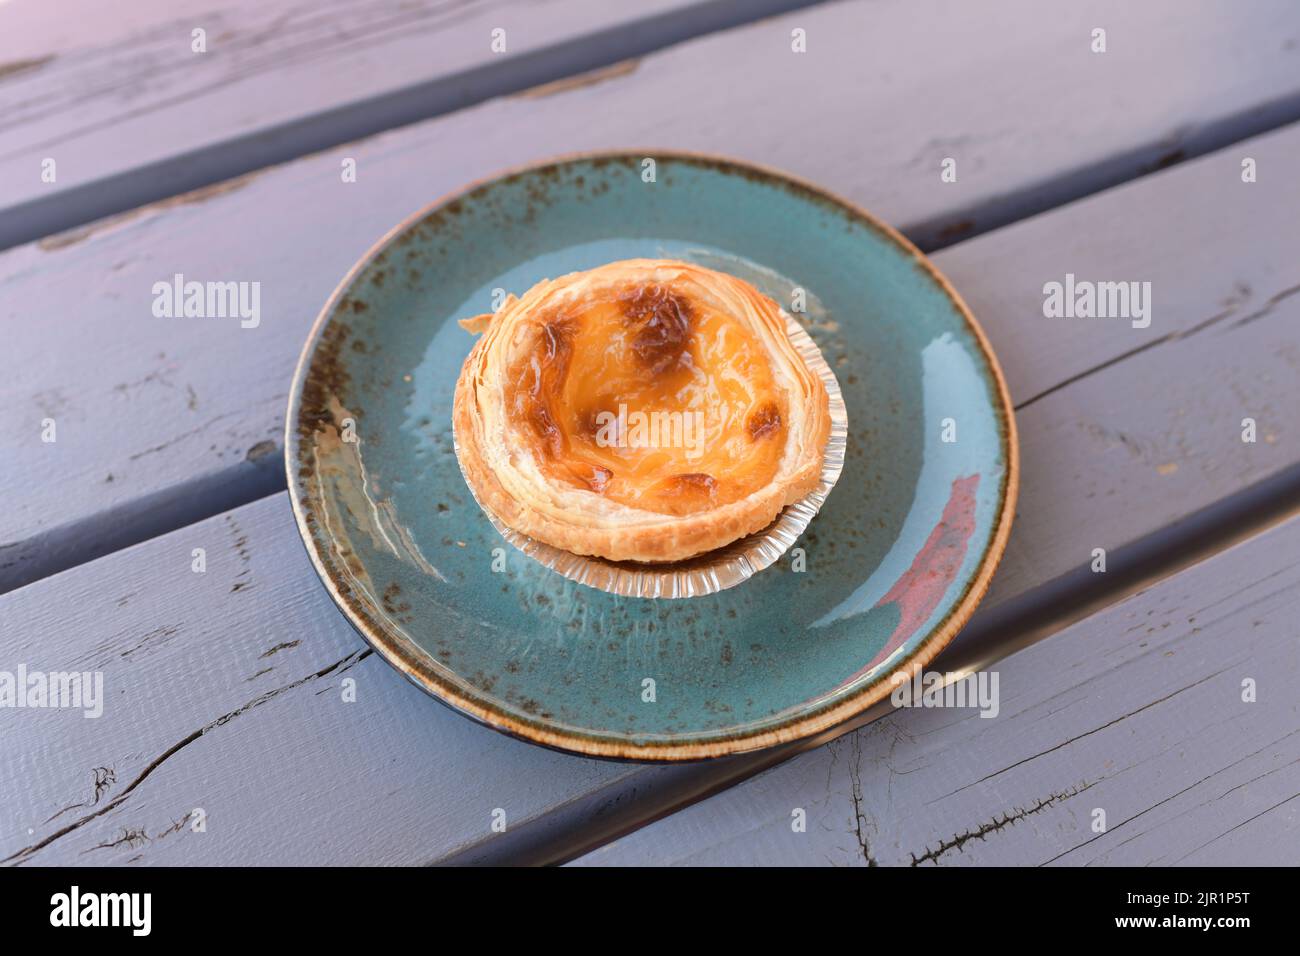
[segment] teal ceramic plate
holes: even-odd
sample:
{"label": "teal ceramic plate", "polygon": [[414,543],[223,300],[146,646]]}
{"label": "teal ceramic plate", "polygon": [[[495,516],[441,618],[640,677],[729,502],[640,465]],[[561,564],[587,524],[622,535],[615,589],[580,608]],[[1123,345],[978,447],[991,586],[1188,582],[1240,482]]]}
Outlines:
{"label": "teal ceramic plate", "polygon": [[[316,322],[296,372],[287,420],[286,456],[292,504],[311,559],[334,600],[371,645],[416,684],[476,720],[534,742],[585,754],[648,760],[694,759],[757,749],[817,733],[858,713],[892,690],[891,676],[922,668],[970,618],[1006,545],[1019,477],[1014,421],[1003,378],[981,330],[945,279],[904,238],[860,210],[809,184],[740,162],[687,154],[630,152],[563,158],[511,172],[433,204],[393,229],[344,278]],[[455,381],[474,340],[455,320],[491,310],[495,289],[521,293],[540,279],[632,257],[683,258],[741,275],[789,309],[796,289],[804,292],[802,320],[838,378],[848,411],[849,432],[844,474],[802,537],[782,560],[729,591],[682,600],[621,597],[572,582],[507,545],[474,502],[461,475],[452,444],[451,407]]]}

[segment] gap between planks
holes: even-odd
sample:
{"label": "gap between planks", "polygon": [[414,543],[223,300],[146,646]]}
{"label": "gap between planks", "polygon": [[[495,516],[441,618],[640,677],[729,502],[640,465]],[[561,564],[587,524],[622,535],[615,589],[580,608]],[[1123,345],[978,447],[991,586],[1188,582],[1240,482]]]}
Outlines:
{"label": "gap between planks", "polygon": [[304,156],[466,108],[497,97],[530,92],[537,96],[589,80],[595,83],[626,63],[661,49],[767,18],[816,5],[826,0],[705,0],[688,8],[662,11],[496,62],[478,64],[458,72],[262,127],[202,148],[146,164],[11,207],[0,221],[0,251]]}
{"label": "gap between planks", "polygon": [[[999,664],[1004,708],[987,724],[972,710],[897,710],[880,722],[576,861],[582,865],[752,863],[775,860],[880,865],[1175,865],[1214,845],[1199,862],[1290,864],[1297,847],[1284,839],[1288,822],[1279,816],[1240,840],[1219,841],[1294,798],[1300,730],[1288,693],[1295,667],[1291,621],[1297,606],[1295,559],[1300,541],[1300,522],[1292,520],[1149,588]],[[1284,692],[1238,708],[1241,678],[1252,674]],[[799,805],[810,812],[806,836],[790,838],[790,810]],[[1119,811],[1103,833],[1094,832],[1089,807]],[[1093,789],[1085,804],[1072,798]]]}

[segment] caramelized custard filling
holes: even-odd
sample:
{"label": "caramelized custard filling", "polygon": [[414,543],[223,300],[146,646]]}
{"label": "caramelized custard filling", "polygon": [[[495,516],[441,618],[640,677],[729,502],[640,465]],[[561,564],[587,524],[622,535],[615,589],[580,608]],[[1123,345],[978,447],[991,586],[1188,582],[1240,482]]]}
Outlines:
{"label": "caramelized custard filling", "polygon": [[539,466],[548,476],[628,506],[670,515],[686,515],[740,500],[773,480],[784,449],[787,416],[786,393],[776,385],[763,347],[742,323],[668,285],[652,284],[619,288],[530,321],[525,331],[533,345],[507,372],[506,406],[516,434],[529,443]]}

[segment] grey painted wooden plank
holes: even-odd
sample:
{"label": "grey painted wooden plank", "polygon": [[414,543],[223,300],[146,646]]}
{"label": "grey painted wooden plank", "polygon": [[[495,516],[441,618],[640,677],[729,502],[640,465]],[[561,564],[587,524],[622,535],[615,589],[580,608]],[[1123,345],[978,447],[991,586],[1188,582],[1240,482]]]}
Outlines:
{"label": "grey painted wooden plank", "polygon": [[[233,591],[234,568],[215,584],[188,576],[188,553],[195,533],[210,541],[219,517],[0,597],[0,660],[81,661],[94,647],[118,648],[182,621],[165,658],[117,652],[115,686],[132,690],[114,724],[106,714],[84,751],[73,751],[57,776],[36,771],[70,731],[47,721],[16,725],[10,758],[36,784],[2,837],[8,853],[47,839],[62,821],[42,822],[112,759],[124,782],[198,729],[214,726],[165,761],[119,805],[32,855],[32,860],[65,861],[148,822],[138,811],[148,793],[170,809],[202,795],[231,807],[251,798],[236,792],[254,778],[264,823],[240,818],[239,837],[203,844],[206,861],[324,861],[334,852],[310,822],[323,817],[337,827],[330,838],[365,861],[498,860],[544,855],[604,819],[647,812],[754,772],[775,754],[686,768],[638,768],[585,762],[530,750],[442,711],[369,657],[354,666],[387,688],[380,698],[328,711],[293,704],[325,685],[312,678],[252,709],[261,654],[277,643],[301,639],[307,663],[274,678],[292,684],[361,651],[305,562],[282,495],[232,513],[240,532],[269,555],[254,587]],[[1001,633],[980,623],[1031,600],[1069,570],[1085,567],[1098,543],[1120,556],[1198,508],[1221,507],[1255,482],[1287,475],[1300,459],[1300,437],[1283,413],[1297,406],[1300,296],[1286,297],[1300,242],[1289,222],[1299,184],[1282,175],[1255,184],[1261,193],[1239,193],[1238,150],[1228,150],[942,252],[938,264],[957,275],[1003,356],[1018,400],[1033,399],[1020,413],[1024,482],[1017,526],[994,589],[967,631],[989,639],[965,651],[995,656],[1017,621],[1001,618]],[[1130,276],[1154,283],[1157,307],[1149,330],[1110,320],[1045,320],[1041,284],[1066,269],[1099,279]],[[1245,144],[1264,170],[1279,169],[1300,141],[1299,127]],[[445,824],[415,829],[408,800],[438,774],[450,780],[422,805],[431,817],[448,804]],[[376,742],[399,749],[384,774],[352,755]],[[1245,446],[1229,422],[1245,407],[1259,415],[1259,442]],[[483,831],[480,815],[508,801],[515,826],[502,835]],[[1251,285],[1234,307],[1220,301],[1237,279]],[[194,666],[220,648],[192,690]],[[1096,432],[1130,438],[1097,448]],[[399,743],[404,734],[420,741],[416,753]],[[133,590],[140,594],[115,611],[115,601]],[[457,797],[461,780],[481,781]],[[333,806],[370,810],[347,816]]]}
{"label": "grey painted wooden plank", "polygon": [[[1025,450],[1017,521],[1028,530],[1014,537],[985,604],[994,607],[1029,583],[1053,578],[1088,562],[1095,546],[1112,552],[1261,481],[1289,473],[1300,459],[1300,437],[1293,416],[1300,359],[1300,234],[1287,224],[1300,204],[1298,185],[1242,183],[1240,163],[1248,156],[1277,171],[1300,142],[1300,126],[1292,126],[1153,177],[947,250],[936,259],[983,320],[1008,377]],[[1043,286],[1071,274],[1090,281],[1129,280],[1151,283],[1151,327],[1139,330],[1123,319],[1051,319],[1043,317]],[[1256,441],[1242,441],[1246,418],[1256,422]]]}
{"label": "grey painted wooden plank", "polygon": [[[424,863],[471,840],[490,838],[494,809],[504,809],[507,828],[519,826],[529,817],[636,772],[633,766],[580,760],[514,741],[463,719],[416,689],[369,651],[318,587],[283,493],[4,596],[2,670],[102,670],[106,703],[99,719],[66,710],[0,709],[0,781],[0,859],[11,864]],[[192,831],[196,815],[174,832],[171,827],[199,808],[205,813],[207,832]],[[206,573],[192,572],[193,548],[206,549]],[[356,680],[355,702],[343,701],[345,677]]]}
{"label": "grey painted wooden plank", "polygon": [[[986,8],[932,0],[933,17],[917,17],[913,5],[848,3],[816,8],[688,43],[641,60],[633,71],[548,95],[507,98],[173,199],[0,255],[0,327],[8,340],[0,383],[0,443],[7,455],[9,480],[29,493],[0,519],[0,591],[260,496],[277,485],[273,464],[288,380],[311,321],[335,284],[373,239],[427,200],[501,167],[556,152],[642,142],[735,153],[795,171],[846,194],[924,239],[944,231],[927,225],[983,208],[975,229],[1025,208],[1023,195],[1054,202],[1100,183],[1089,170],[1128,175],[1168,150],[1193,150],[1205,130],[1234,117],[1273,117],[1272,106],[1300,76],[1274,48],[1286,38],[1294,7],[1261,2],[1252,17],[1227,20],[1224,5],[1197,6],[1198,16],[1172,15],[1163,3],[1098,8],[1123,47],[1101,55],[1087,50],[1092,12],[1050,10],[1026,0]],[[264,320],[256,330],[221,323],[155,319],[149,311],[152,284],[179,272],[191,277],[262,282]],[[1286,199],[1277,152],[1254,194]],[[950,153],[960,160],[958,183],[940,183],[937,164]],[[40,442],[40,422],[50,416],[61,424],[57,446]],[[809,53],[790,53],[790,30],[808,30]],[[1160,212],[1195,220],[1196,207],[1170,201]],[[340,182],[342,159],[357,159],[358,182]],[[942,39],[949,57],[919,58]],[[958,270],[962,291],[983,292]]]}
{"label": "grey painted wooden plank", "polygon": [[[873,724],[594,851],[576,862],[580,865],[1290,865],[1300,864],[1300,713],[1294,688],[1300,676],[1300,639],[1293,624],[1300,609],[1300,525],[1298,518],[1205,561],[997,664],[1001,710],[989,719],[973,708],[897,709]],[[1256,700],[1243,701],[1245,680],[1255,681]],[[806,813],[806,830],[795,832],[796,809]],[[1104,811],[1103,830],[1094,830],[1097,809]]]}
{"label": "grey painted wooden plank", "polygon": [[[81,4],[75,16],[61,6],[57,20],[44,0],[18,0],[0,7],[0,173],[8,187],[0,204],[0,249],[260,168],[562,77],[615,63],[697,35],[805,5],[811,0],[644,0],[619,5],[593,0],[495,0],[328,0],[324,2],[241,0],[216,8],[196,0],[136,2],[128,17],[102,4]],[[55,181],[43,177],[45,159],[55,160]],[[203,52],[194,51],[195,29],[203,30]]]}

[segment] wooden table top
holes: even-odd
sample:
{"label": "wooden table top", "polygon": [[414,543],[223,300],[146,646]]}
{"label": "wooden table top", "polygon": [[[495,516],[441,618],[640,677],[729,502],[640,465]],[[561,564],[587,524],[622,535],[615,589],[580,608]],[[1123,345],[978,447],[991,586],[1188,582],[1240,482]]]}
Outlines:
{"label": "wooden table top", "polygon": [[[518,862],[866,865],[1300,863],[1300,631],[1300,176],[1300,8],[1286,0],[1122,3],[977,5],[955,0],[704,0],[303,3],[147,0],[120,11],[78,0],[55,16],[41,0],[0,3],[0,490],[0,668],[102,670],[112,705],[102,715],[0,708],[0,861],[16,864],[392,864]],[[421,693],[369,651],[315,580],[287,504],[281,442],[290,377],[309,327],[334,285],[372,241],[410,211],[466,182],[547,155],[601,147],[676,148],[731,154],[811,179],[890,220],[933,257],[985,327],[1008,378],[1021,434],[1022,490],[1009,549],[979,612],[932,669],[999,671],[1001,712],[878,708],[812,741],[704,764],[655,766],[594,761],[540,749],[474,725]],[[148,307],[154,281],[178,273],[257,278],[265,290],[260,327],[156,320]],[[1044,283],[1065,277],[1152,283],[1151,325],[1045,319]],[[339,705],[343,675],[357,680],[356,703]],[[192,549],[206,549],[207,574],[191,573]]]}

